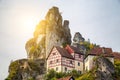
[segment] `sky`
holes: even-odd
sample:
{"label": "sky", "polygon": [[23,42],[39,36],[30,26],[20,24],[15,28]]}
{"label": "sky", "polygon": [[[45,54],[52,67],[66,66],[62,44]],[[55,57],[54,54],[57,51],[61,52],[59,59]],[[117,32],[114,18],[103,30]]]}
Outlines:
{"label": "sky", "polygon": [[29,39],[33,37],[33,33],[35,29],[35,27],[40,21],[44,19],[44,17],[49,9],[54,6],[57,6],[62,14],[63,19],[65,20],[69,20],[70,22],[69,26],[71,30],[72,38],[75,32],[80,32],[82,35],[86,40],[90,39],[91,42],[105,47],[109,47],[113,49],[113,51],[118,52],[120,52],[120,4],[120,0],[72,0],[0,0],[0,48],[0,65],[1,63],[0,70],[0,80],[4,80],[7,77],[8,73],[8,67],[11,61],[11,60],[15,60],[25,58],[27,57],[25,49],[25,44]]}

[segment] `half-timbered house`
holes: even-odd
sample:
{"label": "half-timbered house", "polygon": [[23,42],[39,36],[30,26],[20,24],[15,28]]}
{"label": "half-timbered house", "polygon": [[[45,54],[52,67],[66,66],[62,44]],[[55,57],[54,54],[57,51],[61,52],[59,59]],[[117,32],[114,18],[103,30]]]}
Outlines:
{"label": "half-timbered house", "polygon": [[75,71],[76,69],[79,73],[83,73],[83,65],[84,67],[83,63],[83,58],[84,60],[83,56],[84,58],[83,53],[80,52],[79,48],[67,45],[65,49],[73,56],[75,64]]}
{"label": "half-timbered house", "polygon": [[82,71],[83,73],[83,54],[81,53],[80,52],[78,49],[72,46],[69,46],[69,44],[66,48],[62,48],[58,46],[54,46],[51,51],[47,58],[47,69],[53,69],[58,72],[69,72],[73,70],[73,69],[76,70],[81,73]]}

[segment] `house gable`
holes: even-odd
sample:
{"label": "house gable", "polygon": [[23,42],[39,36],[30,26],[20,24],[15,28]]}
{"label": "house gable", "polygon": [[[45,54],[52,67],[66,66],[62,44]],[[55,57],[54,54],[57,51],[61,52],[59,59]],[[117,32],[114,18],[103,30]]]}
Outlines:
{"label": "house gable", "polygon": [[57,57],[55,56],[56,54],[59,58],[61,55],[57,49],[56,47],[53,47],[50,53],[51,54],[49,54],[47,59],[52,58],[54,58],[54,56]]}

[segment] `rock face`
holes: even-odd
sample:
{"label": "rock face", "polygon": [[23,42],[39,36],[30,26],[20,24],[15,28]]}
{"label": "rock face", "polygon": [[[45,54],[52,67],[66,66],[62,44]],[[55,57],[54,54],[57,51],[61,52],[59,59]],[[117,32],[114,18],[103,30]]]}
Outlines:
{"label": "rock face", "polygon": [[112,76],[112,75],[114,72],[114,64],[113,66],[112,62],[111,62],[107,59],[108,58],[100,57],[96,59],[95,64],[97,68],[95,78],[95,80],[114,80]]}
{"label": "rock face", "polygon": [[84,53],[85,49],[85,48],[84,44],[83,44],[85,40],[79,32],[76,32],[74,36],[72,46],[76,47],[80,49],[80,51]]}
{"label": "rock face", "polygon": [[48,12],[45,18],[45,20],[43,20],[37,25],[34,33],[34,37],[28,41],[27,42],[25,47],[27,52],[28,58],[37,59],[43,59],[43,58],[45,59],[48,55],[50,51],[53,46],[61,46],[67,44],[71,44],[71,36],[69,26],[69,22],[68,20],[64,20],[64,21],[62,25],[62,17],[60,13],[58,8],[56,7],[52,7]]}
{"label": "rock face", "polygon": [[31,60],[33,61],[26,59],[19,59],[21,60],[17,60],[13,62],[12,61],[9,67],[9,71],[8,80],[43,80],[39,78],[43,78],[42,74],[43,76],[46,72],[45,73],[46,69],[44,66],[47,65],[43,62],[45,62],[43,59],[39,60],[33,60],[35,61]]}

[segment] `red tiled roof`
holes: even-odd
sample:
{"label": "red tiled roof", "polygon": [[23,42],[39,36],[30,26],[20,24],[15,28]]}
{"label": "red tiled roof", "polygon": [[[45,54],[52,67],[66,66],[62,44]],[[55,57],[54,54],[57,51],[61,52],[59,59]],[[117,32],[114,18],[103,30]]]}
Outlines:
{"label": "red tiled roof", "polygon": [[88,54],[89,55],[98,55],[103,54],[105,56],[112,56],[110,57],[114,56],[110,53],[112,53],[112,49],[111,48],[99,47],[95,47],[97,48],[93,48]]}
{"label": "red tiled roof", "polygon": [[57,79],[58,80],[70,80],[72,77],[73,80],[75,79],[71,76],[68,76],[68,77]]}
{"label": "red tiled roof", "polygon": [[57,50],[58,50],[62,57],[71,58],[69,59],[74,59],[72,55],[68,53],[68,51],[63,48],[59,47],[60,46],[55,46]]}
{"label": "red tiled roof", "polygon": [[68,44],[65,48],[69,53],[73,53],[75,52],[71,49],[69,45]]}
{"label": "red tiled roof", "polygon": [[67,45],[66,48],[66,50],[70,53],[74,53],[72,52],[81,54],[84,54],[80,52],[79,48],[72,46]]}
{"label": "red tiled roof", "polygon": [[112,53],[115,59],[119,59],[120,61],[120,53],[118,52],[114,52]]}

